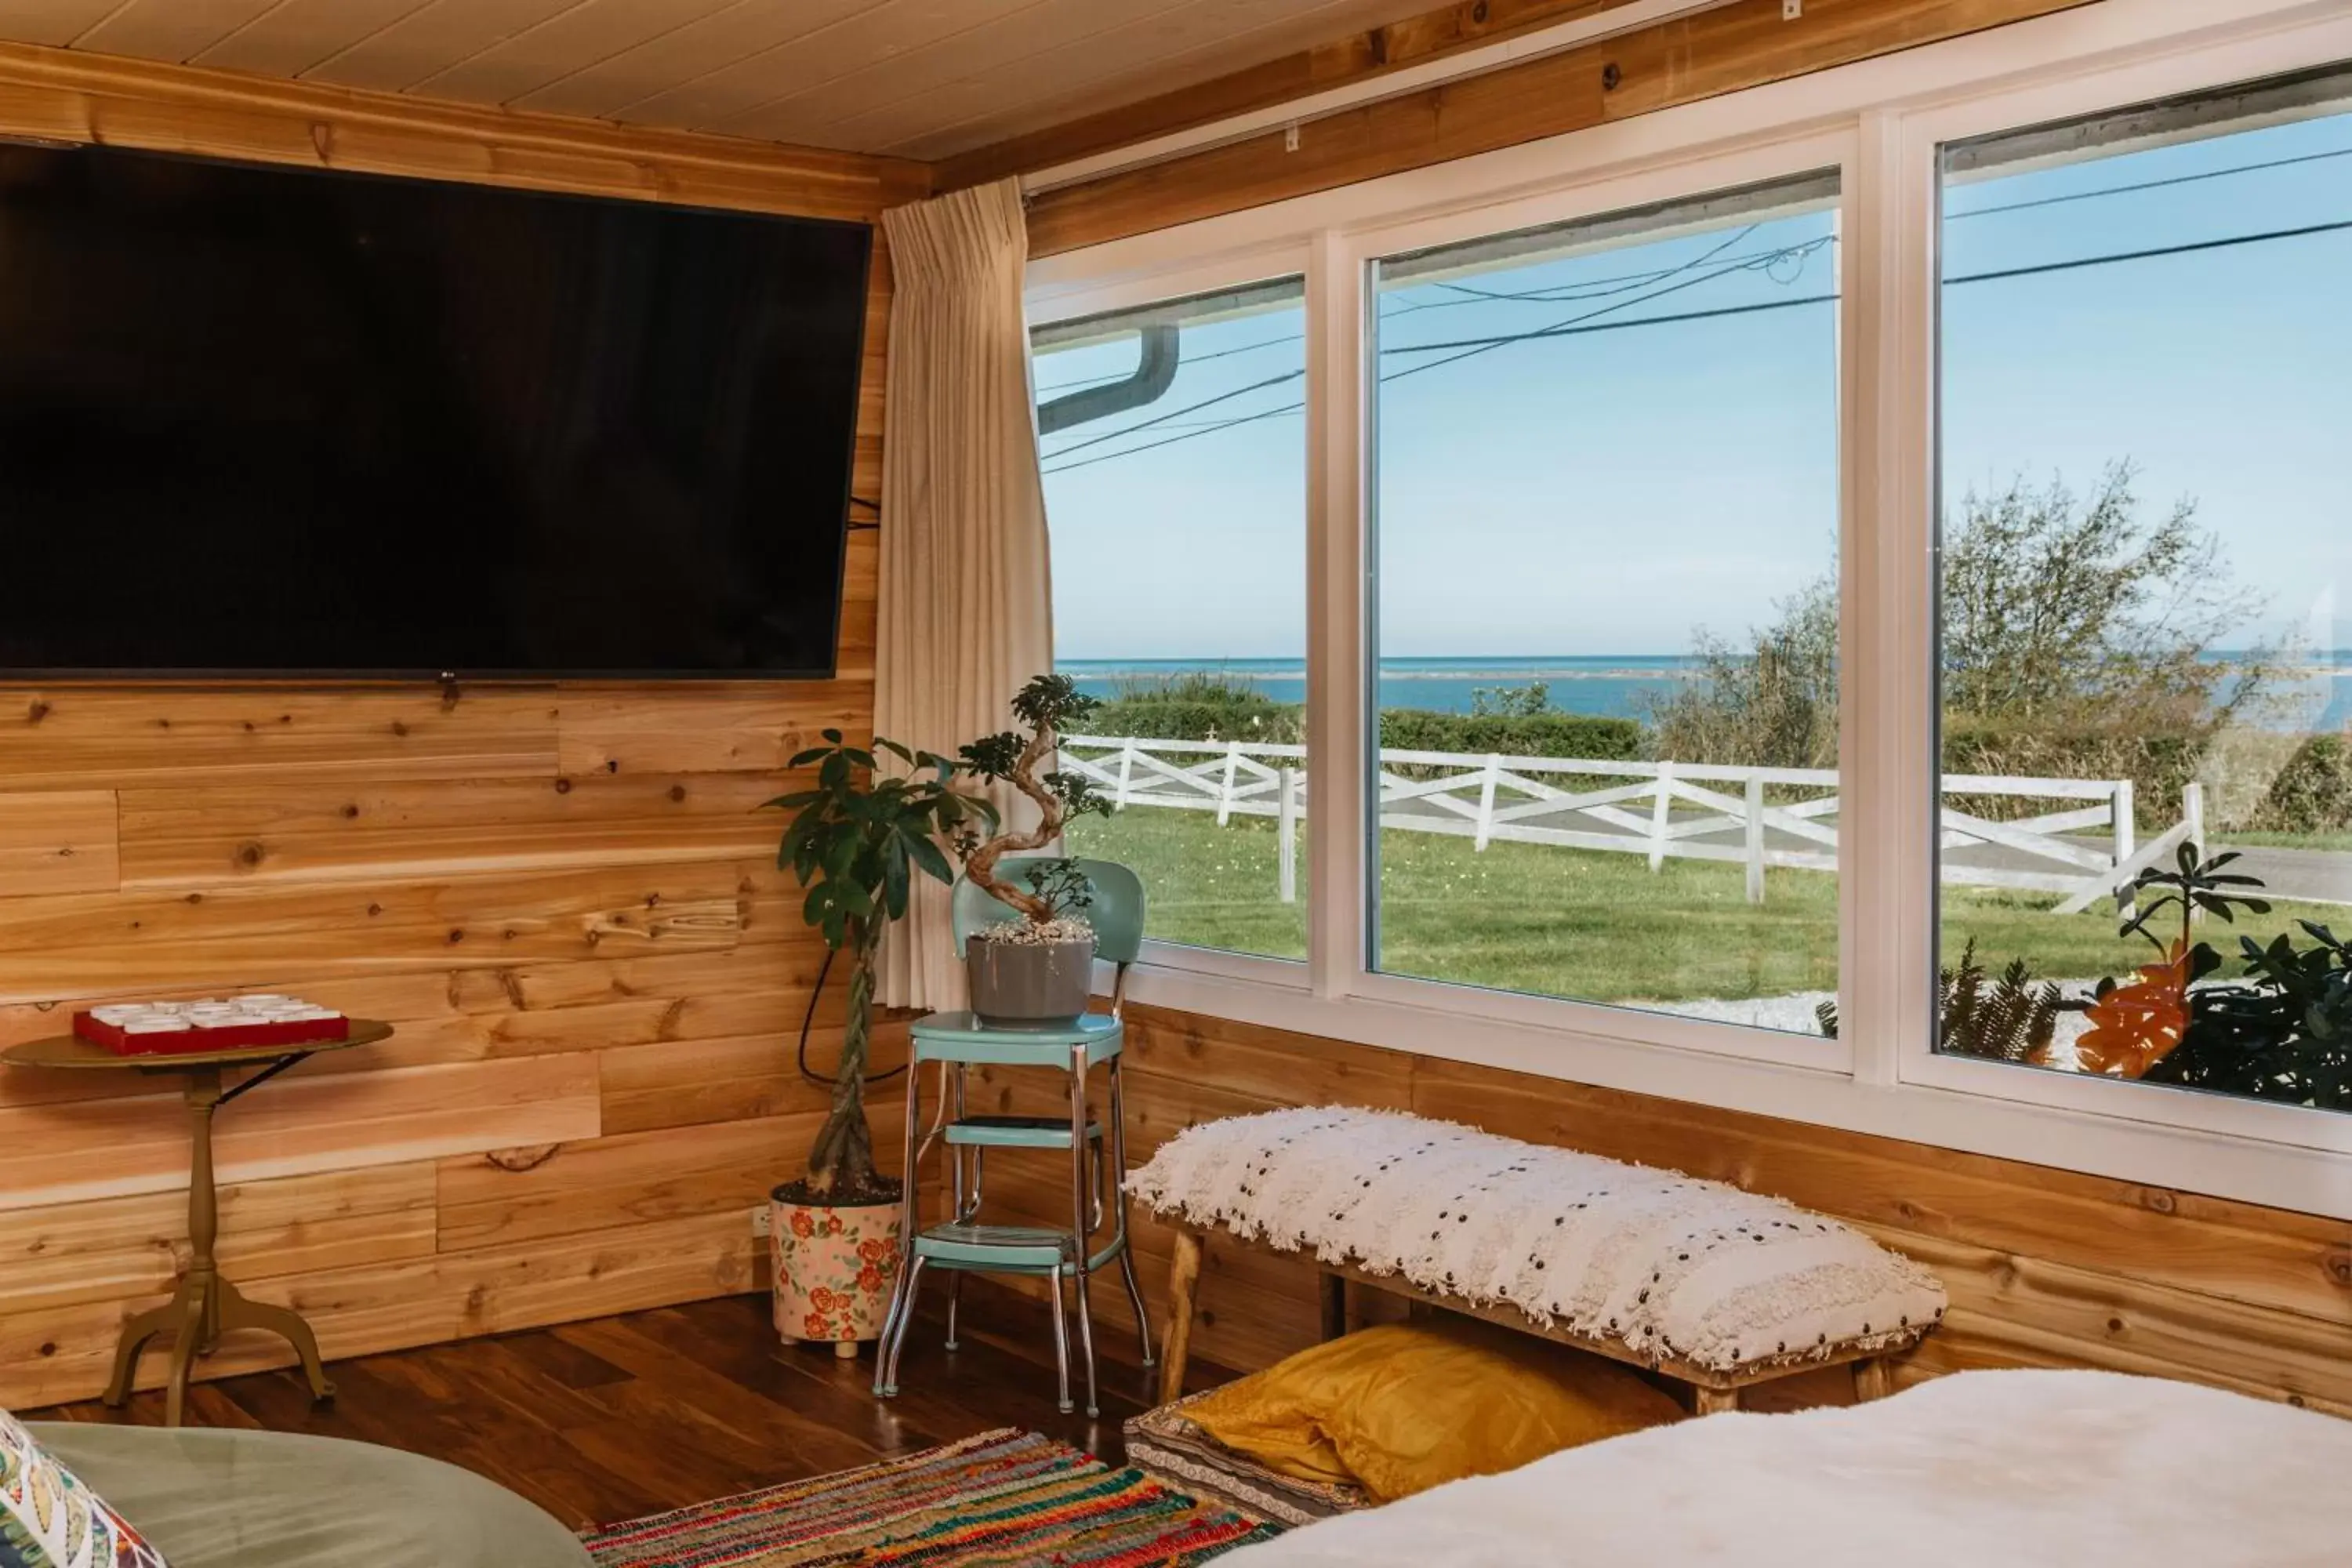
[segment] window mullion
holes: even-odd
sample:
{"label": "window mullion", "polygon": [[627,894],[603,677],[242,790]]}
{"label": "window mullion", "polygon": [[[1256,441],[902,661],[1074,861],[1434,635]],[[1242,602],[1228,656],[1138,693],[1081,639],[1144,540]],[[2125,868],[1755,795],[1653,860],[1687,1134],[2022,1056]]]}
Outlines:
{"label": "window mullion", "polygon": [[1308,942],[1310,985],[1318,996],[1348,995],[1365,965],[1368,895],[1365,879],[1365,531],[1363,521],[1363,387],[1366,344],[1362,263],[1342,237],[1328,229],[1311,240],[1307,280],[1307,842],[1311,884]]}
{"label": "window mullion", "polygon": [[1934,734],[1931,715],[1932,542],[1933,172],[1931,162],[1910,154],[1900,117],[1876,113],[1864,116],[1843,260],[1847,331],[1847,509],[1842,691],[1845,810],[1841,815],[1841,858],[1844,885],[1841,974],[1855,1076],[1865,1083],[1891,1087],[1906,1055],[1928,1049],[1932,967]]}

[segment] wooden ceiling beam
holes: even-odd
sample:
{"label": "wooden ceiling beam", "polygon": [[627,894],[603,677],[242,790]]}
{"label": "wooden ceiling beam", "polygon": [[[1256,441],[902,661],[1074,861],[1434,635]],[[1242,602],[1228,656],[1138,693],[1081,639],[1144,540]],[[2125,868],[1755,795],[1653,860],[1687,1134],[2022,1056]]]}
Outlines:
{"label": "wooden ceiling beam", "polygon": [[[1303,124],[1294,151],[1280,130],[1036,195],[1028,213],[1032,255],[1043,256],[1507,147],[2020,21],[2101,0],[1805,0],[1801,16],[1785,18],[1782,0],[1733,0],[1732,4],[1484,73],[1372,101]],[[990,149],[935,165],[936,188],[948,189],[977,172],[996,178],[1019,167],[1015,153]],[[1068,127],[1070,142],[1052,143],[1052,158],[1078,156],[1080,131],[1110,116]],[[1328,77],[1305,82],[1302,92],[1338,85]],[[1004,146],[1047,145],[1051,132]],[[1438,54],[1454,47],[1430,34],[1428,47]],[[1134,141],[1175,129],[1162,124],[1142,132]],[[1333,48],[1361,48],[1355,38]]]}
{"label": "wooden ceiling beam", "polygon": [[929,191],[929,165],[908,160],[784,146],[761,141],[493,108],[39,46],[0,43],[0,136],[195,153],[357,172],[382,173],[753,209],[872,222],[885,207],[920,198]]}
{"label": "wooden ceiling beam", "polygon": [[941,160],[934,165],[938,189],[950,190],[1036,170],[1295,100],[1302,96],[1366,80],[1546,26],[1616,9],[1635,0],[1459,0],[1389,25],[1360,32],[1195,85],[1106,110]]}

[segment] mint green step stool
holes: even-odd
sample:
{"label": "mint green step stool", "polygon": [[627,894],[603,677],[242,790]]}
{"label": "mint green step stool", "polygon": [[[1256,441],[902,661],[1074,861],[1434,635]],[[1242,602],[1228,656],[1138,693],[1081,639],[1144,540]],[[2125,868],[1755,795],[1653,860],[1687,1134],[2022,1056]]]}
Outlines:
{"label": "mint green step stool", "polygon": [[[1085,916],[1096,930],[1097,957],[1115,963],[1116,976],[1108,1015],[1090,1014],[1070,1025],[1027,1027],[988,1024],[971,1012],[935,1013],[912,1024],[906,1110],[904,1243],[898,1279],[877,1350],[874,1394],[887,1398],[898,1393],[898,1367],[924,1270],[937,1268],[950,1276],[947,1348],[955,1350],[961,1279],[970,1270],[1048,1277],[1061,1410],[1073,1411],[1066,1286],[1074,1291],[1089,1417],[1099,1415],[1089,1284],[1092,1274],[1117,1261],[1135,1313],[1146,1368],[1155,1363],[1146,1308],[1130,1252],[1123,1121],[1123,1000],[1127,973],[1139,954],[1144,922],[1143,886],[1132,869],[1114,862],[1080,858],[1094,896]],[[980,1224],[985,1158],[990,1151],[1069,1151],[1071,1224],[1067,1228]],[[1066,1078],[1068,1116],[976,1116],[967,1112],[966,1072],[974,1064],[1058,1069]],[[975,931],[1015,916],[1003,903],[967,881],[953,889],[952,920],[958,953]],[[947,1218],[920,1226],[919,1170],[934,1142],[945,1146],[950,1175]],[[940,1063],[940,1103],[929,1133],[922,1133],[921,1072],[926,1063]],[[1090,1073],[1107,1070],[1108,1119],[1095,1116],[1088,1097]]]}

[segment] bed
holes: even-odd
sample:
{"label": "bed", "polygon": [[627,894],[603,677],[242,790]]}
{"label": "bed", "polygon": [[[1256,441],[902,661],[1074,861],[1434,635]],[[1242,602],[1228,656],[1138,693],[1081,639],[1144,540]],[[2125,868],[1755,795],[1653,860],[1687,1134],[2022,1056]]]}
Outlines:
{"label": "bed", "polygon": [[2352,1554],[2352,1422],[2194,1385],[2096,1372],[1993,1371],[1948,1375],[1870,1405],[1771,1415],[1737,1413],[1667,1426],[1565,1452],[1511,1473],[1455,1483],[1381,1509],[1341,1516],[1229,1556],[1234,1568],[1511,1568],[1537,1564],[1644,1568],[2345,1568]]}

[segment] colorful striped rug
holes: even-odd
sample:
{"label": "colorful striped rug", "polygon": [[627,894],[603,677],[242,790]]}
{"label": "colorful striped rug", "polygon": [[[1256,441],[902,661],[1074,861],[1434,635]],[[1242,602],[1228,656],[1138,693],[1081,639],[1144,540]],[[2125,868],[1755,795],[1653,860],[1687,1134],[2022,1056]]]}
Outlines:
{"label": "colorful striped rug", "polygon": [[998,1565],[1097,1565],[1100,1568],[1182,1568],[1279,1533],[1279,1527],[1171,1490],[1133,1469],[1113,1470],[1083,1452],[1039,1435],[1007,1428],[866,1467],[620,1524],[589,1537],[585,1544],[600,1568],[800,1568],[854,1563],[865,1568],[994,1568]]}

